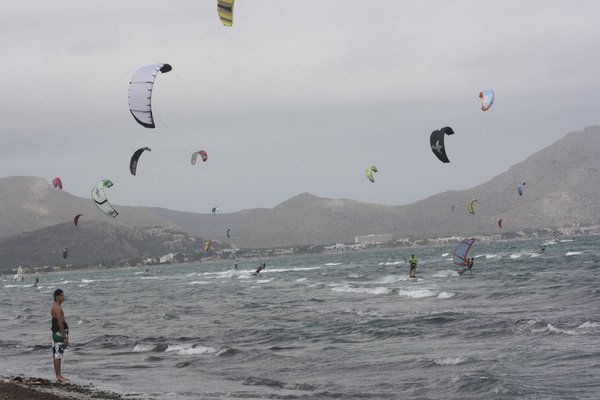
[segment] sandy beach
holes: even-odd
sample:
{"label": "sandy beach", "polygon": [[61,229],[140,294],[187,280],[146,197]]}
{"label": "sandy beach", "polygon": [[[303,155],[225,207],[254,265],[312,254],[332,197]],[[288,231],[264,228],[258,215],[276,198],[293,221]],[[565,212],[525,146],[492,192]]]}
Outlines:
{"label": "sandy beach", "polygon": [[[0,381],[0,400],[90,400],[94,399],[99,400],[123,400],[124,398],[118,394],[105,391],[94,388],[91,384],[87,386],[82,386],[68,383],[58,384],[46,379],[26,377],[3,377]],[[128,396],[127,398],[131,400],[135,400],[135,397]]]}

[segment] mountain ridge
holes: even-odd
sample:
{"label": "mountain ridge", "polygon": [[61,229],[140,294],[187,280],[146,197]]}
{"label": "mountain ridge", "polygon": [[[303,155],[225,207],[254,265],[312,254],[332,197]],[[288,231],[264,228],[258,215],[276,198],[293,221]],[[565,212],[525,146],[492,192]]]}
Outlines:
{"label": "mountain ridge", "polygon": [[[564,227],[600,225],[600,163],[596,149],[600,149],[600,126],[593,126],[569,133],[553,144],[542,149],[486,182],[469,189],[445,191],[406,205],[390,206],[345,199],[322,198],[308,192],[298,194],[270,209],[264,208],[249,209],[233,213],[199,214],[154,207],[115,206],[121,214],[113,220],[100,213],[89,199],[81,198],[55,188],[45,179],[33,177],[9,177],[0,179],[0,244],[15,235],[71,221],[75,213],[83,213],[82,221],[98,221],[131,229],[153,226],[161,226],[193,236],[218,241],[236,248],[268,248],[307,245],[322,245],[353,242],[355,237],[370,234],[391,234],[394,239],[411,238],[431,238],[449,236],[493,235],[538,229],[554,230]],[[471,199],[477,199],[474,216],[466,213],[466,203]],[[516,192],[517,182],[526,180],[525,193],[521,198]],[[502,217],[505,227],[500,231],[496,223]],[[231,229],[230,238],[225,235],[226,229]]]}

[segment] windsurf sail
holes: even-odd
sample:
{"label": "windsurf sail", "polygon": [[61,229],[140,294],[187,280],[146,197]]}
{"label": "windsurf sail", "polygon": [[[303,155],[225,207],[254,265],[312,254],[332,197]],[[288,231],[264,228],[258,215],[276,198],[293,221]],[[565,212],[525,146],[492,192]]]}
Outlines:
{"label": "windsurf sail", "polygon": [[18,282],[22,282],[24,279],[23,272],[23,268],[20,266],[19,266],[15,275],[13,279],[14,280]]}
{"label": "windsurf sail", "polygon": [[453,256],[453,260],[454,264],[461,266],[467,266],[467,256],[473,244],[476,240],[475,238],[465,239],[459,243],[454,252]]}

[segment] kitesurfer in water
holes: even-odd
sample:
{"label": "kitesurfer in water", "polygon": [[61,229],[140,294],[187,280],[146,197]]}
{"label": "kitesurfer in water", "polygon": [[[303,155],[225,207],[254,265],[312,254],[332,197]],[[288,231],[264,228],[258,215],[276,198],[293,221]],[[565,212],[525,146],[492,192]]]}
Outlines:
{"label": "kitesurfer in water", "polygon": [[259,265],[254,274],[257,275],[265,268],[266,268],[266,263],[263,263]]}
{"label": "kitesurfer in water", "polygon": [[66,380],[61,374],[61,363],[64,353],[64,349],[68,347],[69,343],[68,336],[68,326],[65,320],[62,307],[62,303],[64,300],[64,292],[60,289],[56,289],[54,292],[54,302],[51,309],[52,322],[51,325],[53,345],[52,347],[53,361],[57,383],[65,382]]}
{"label": "kitesurfer in water", "polygon": [[36,278],[35,282],[33,286],[37,286],[39,281],[39,277],[36,277]]}
{"label": "kitesurfer in water", "polygon": [[546,246],[542,245],[541,248],[541,253],[544,253],[545,252]]}
{"label": "kitesurfer in water", "polygon": [[412,254],[410,259],[408,261],[410,267],[409,272],[409,277],[412,278],[416,278],[416,270],[418,265],[418,261],[414,254]]}

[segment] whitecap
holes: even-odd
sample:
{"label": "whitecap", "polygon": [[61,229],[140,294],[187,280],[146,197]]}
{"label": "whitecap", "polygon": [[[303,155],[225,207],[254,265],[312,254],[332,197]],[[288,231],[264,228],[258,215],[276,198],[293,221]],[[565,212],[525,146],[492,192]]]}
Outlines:
{"label": "whitecap", "polygon": [[467,360],[461,357],[446,357],[444,358],[438,358],[434,360],[434,363],[438,365],[444,366],[449,365],[455,365],[463,363]]}
{"label": "whitecap", "polygon": [[134,352],[145,352],[154,350],[154,345],[150,344],[136,344],[133,349]]}
{"label": "whitecap", "polygon": [[574,335],[582,335],[588,333],[585,331],[580,330],[582,329],[576,330],[578,329],[564,329],[556,327],[549,323],[548,323],[546,327],[539,329],[533,329],[532,332],[535,333],[539,333],[548,332],[557,334]]}
{"label": "whitecap", "polygon": [[182,345],[169,345],[165,351],[166,352],[176,352],[177,355],[190,355],[205,354],[209,354],[216,353],[217,349],[210,347],[198,345],[188,344]]}
{"label": "whitecap", "polygon": [[380,263],[377,265],[393,266],[397,265],[402,264],[405,262],[403,261],[394,261],[392,262],[386,262]]}
{"label": "whitecap", "polygon": [[401,296],[405,296],[411,298],[420,298],[431,297],[435,295],[433,292],[427,289],[421,289],[419,290],[399,290],[398,293]]}
{"label": "whitecap", "polygon": [[156,276],[152,277],[145,277],[139,278],[142,280],[153,280],[160,279],[160,277]]}
{"label": "whitecap", "polygon": [[587,329],[600,327],[600,323],[596,322],[590,322],[588,321],[578,326],[577,328],[582,329]]}
{"label": "whitecap", "polygon": [[433,276],[435,278],[443,278],[451,276],[457,275],[457,272],[452,270],[448,270],[444,271],[440,271],[436,272]]}
{"label": "whitecap", "polygon": [[326,266],[334,266],[341,265],[341,263],[337,262],[328,262],[330,263],[325,263]]}
{"label": "whitecap", "polygon": [[521,257],[523,255],[519,254],[511,254],[510,257],[512,259],[516,259]]}
{"label": "whitecap", "polygon": [[306,278],[299,278],[295,281],[298,282],[304,282],[308,279]]}
{"label": "whitecap", "polygon": [[205,284],[209,284],[212,282],[204,281],[192,281],[190,282],[187,283],[191,285]]}
{"label": "whitecap", "polygon": [[444,299],[450,298],[456,295],[454,294],[456,293],[447,292],[441,292],[437,297],[437,298]]}
{"label": "whitecap", "polygon": [[442,257],[446,257],[449,256],[450,253],[444,253],[440,256]]}
{"label": "whitecap", "polygon": [[385,284],[406,280],[405,276],[392,275],[388,275],[374,281],[373,282],[373,283],[380,284]]}
{"label": "whitecap", "polygon": [[257,280],[257,283],[268,283],[273,281],[274,279],[275,278],[272,278],[268,279],[261,279]]}
{"label": "whitecap", "polygon": [[97,280],[89,279],[82,279],[81,282],[84,283],[89,283],[94,282]]}
{"label": "whitecap", "polygon": [[564,255],[566,256],[579,255],[585,253],[585,251],[570,251],[572,252],[568,252]]}
{"label": "whitecap", "polygon": [[392,290],[384,287],[368,288],[360,287],[356,288],[345,285],[343,286],[338,286],[331,289],[335,292],[358,293],[364,293],[378,295],[391,293]]}
{"label": "whitecap", "polygon": [[499,257],[497,254],[486,254],[485,257],[487,259],[491,259]]}

